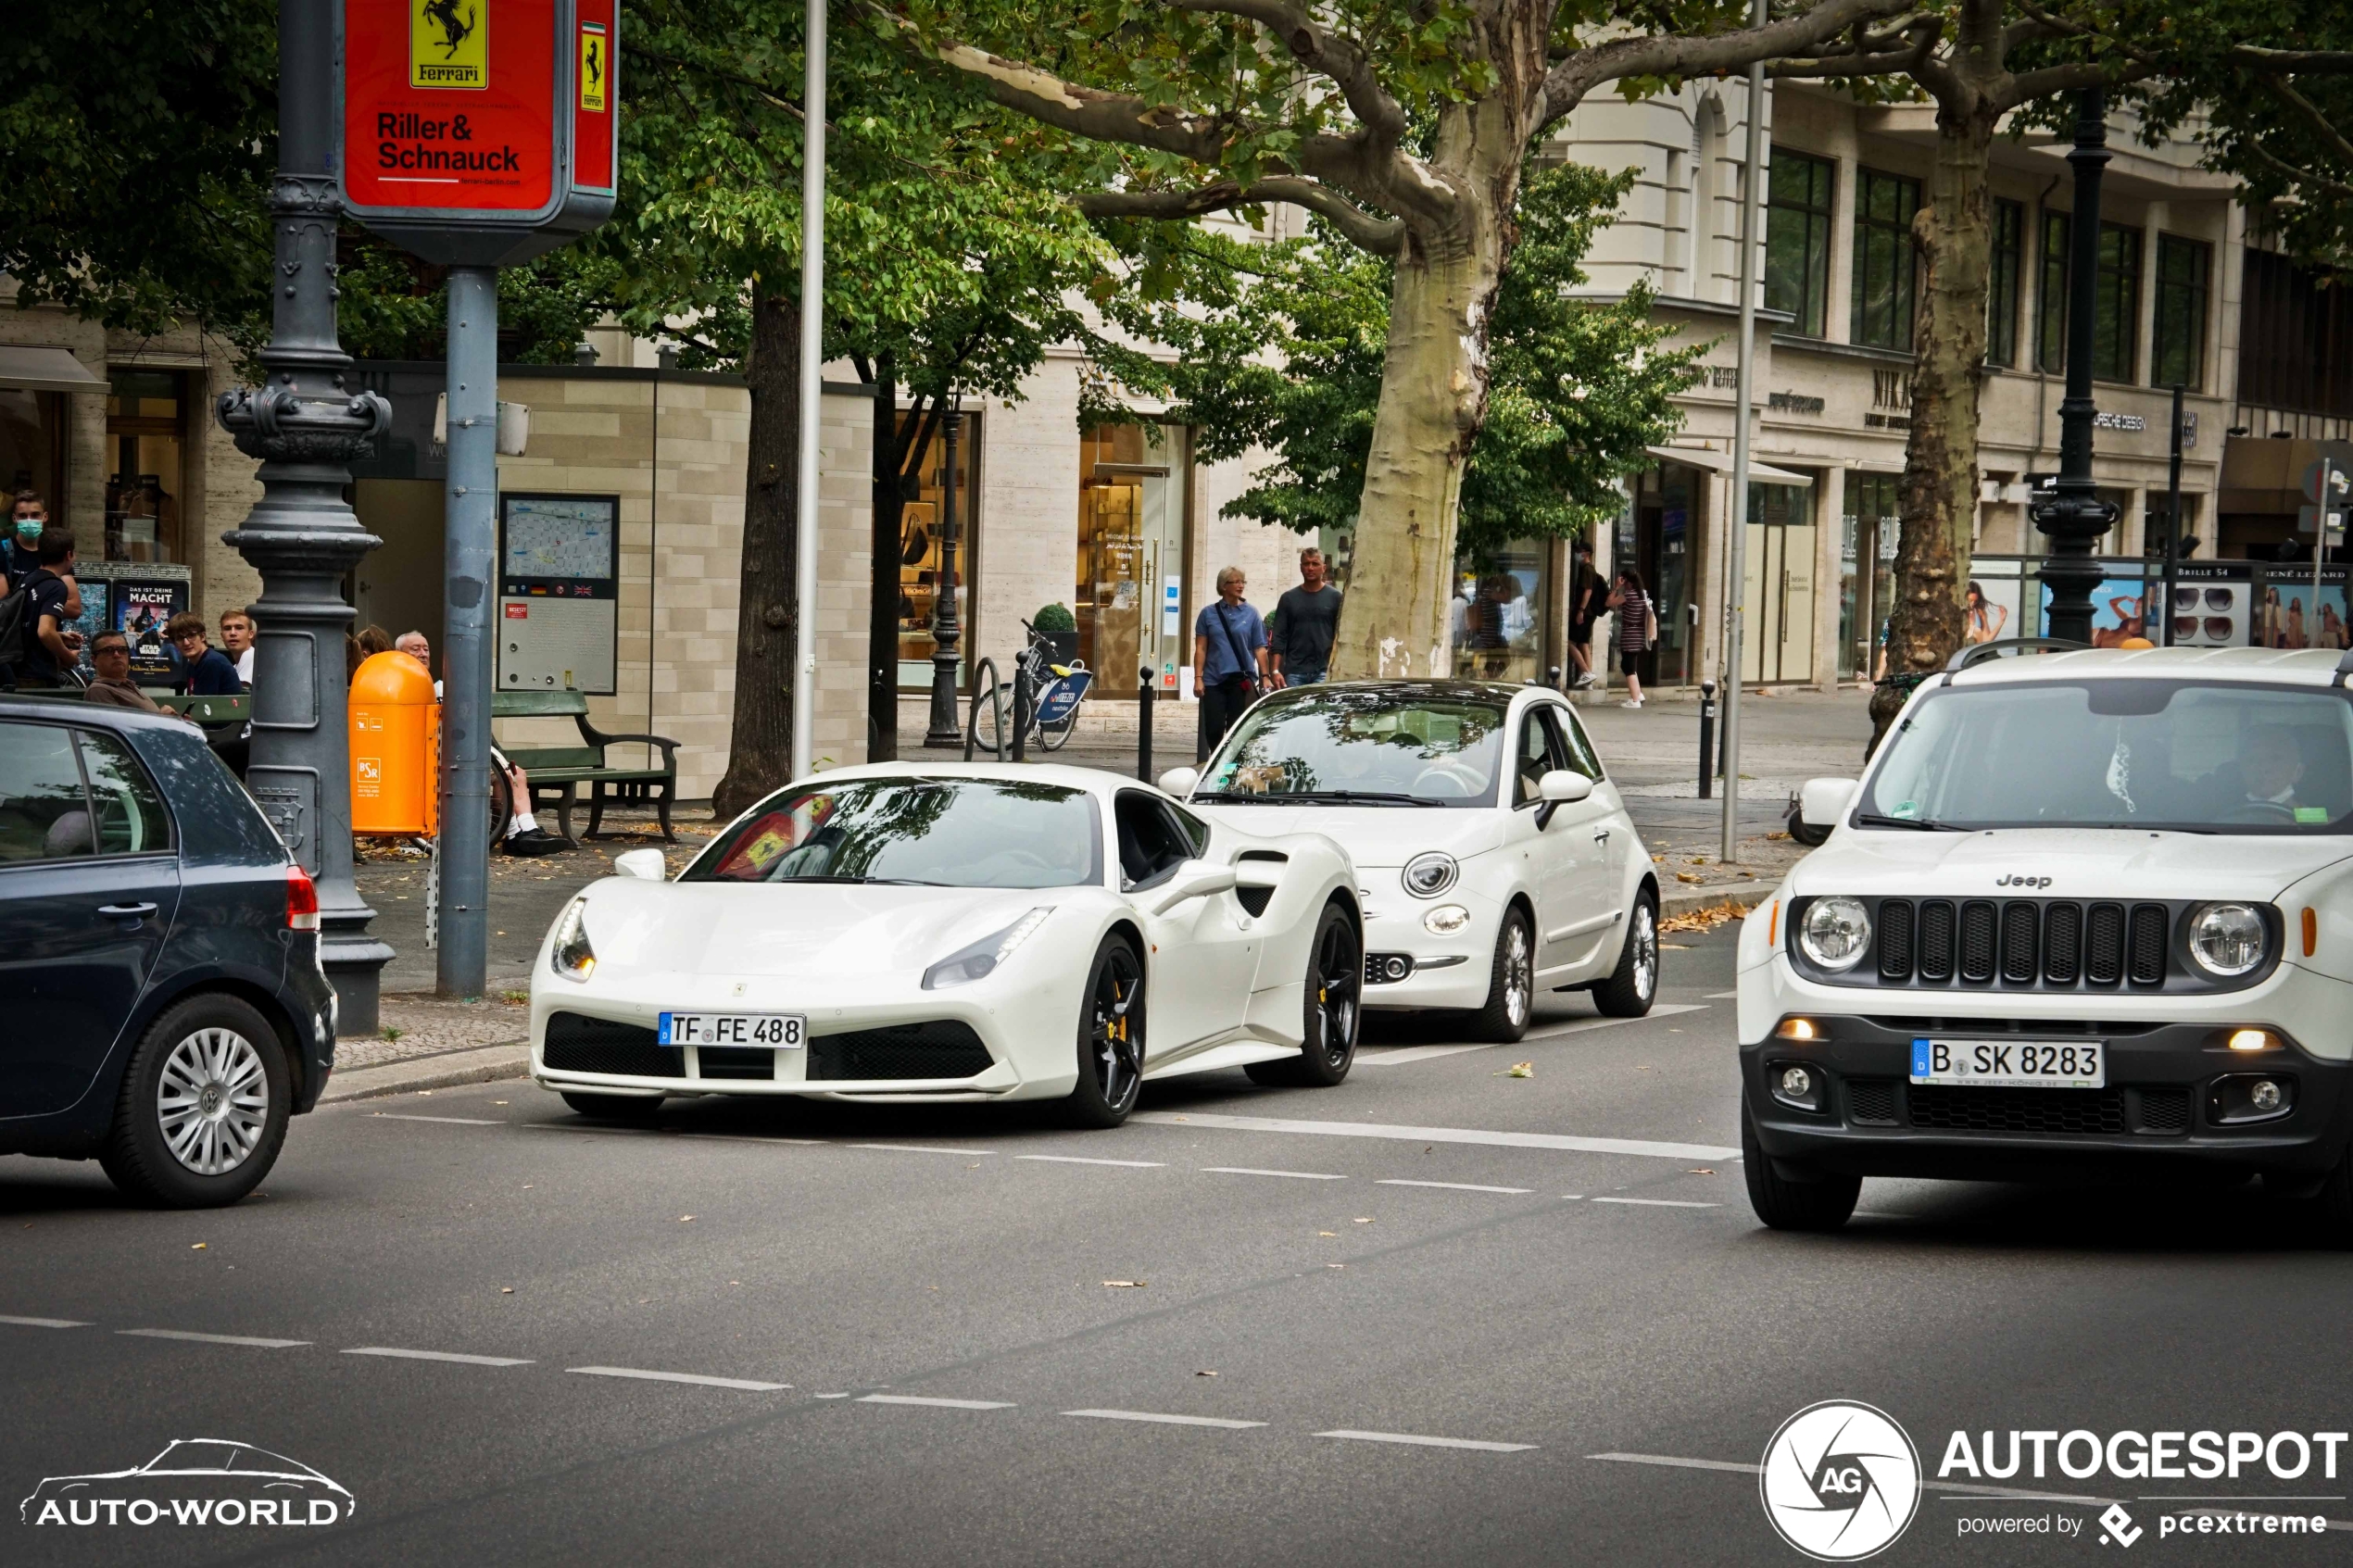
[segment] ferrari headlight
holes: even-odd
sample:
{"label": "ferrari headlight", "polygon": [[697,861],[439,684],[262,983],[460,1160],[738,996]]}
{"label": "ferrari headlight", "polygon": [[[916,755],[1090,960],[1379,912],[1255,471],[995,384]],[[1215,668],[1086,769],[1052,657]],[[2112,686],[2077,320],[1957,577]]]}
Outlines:
{"label": "ferrari headlight", "polygon": [[1437,897],[1453,884],[1459,873],[1458,862],[1451,855],[1439,851],[1428,851],[1416,856],[1407,862],[1400,878],[1404,890],[1414,897],[1425,898]]}
{"label": "ferrari headlight", "polygon": [[2266,926],[2259,909],[2245,903],[2212,903],[2198,909],[2192,922],[2188,949],[2199,966],[2213,976],[2230,978],[2244,975],[2258,967],[2265,959],[2268,941]]}
{"label": "ferrari headlight", "polygon": [[1046,919],[1051,910],[1042,907],[1029,910],[1014,923],[973,943],[929,967],[923,976],[922,988],[936,989],[976,981],[994,972]]}
{"label": "ferrari headlight", "polygon": [[556,925],[551,951],[551,968],[559,975],[575,982],[586,982],[593,973],[597,960],[585,925],[585,898],[575,898],[561,912]]}
{"label": "ferrari headlight", "polygon": [[1871,924],[1867,911],[1859,900],[1843,897],[1818,899],[1808,907],[1798,934],[1799,944],[1808,960],[1827,970],[1840,971],[1850,969],[1859,962],[1870,941]]}

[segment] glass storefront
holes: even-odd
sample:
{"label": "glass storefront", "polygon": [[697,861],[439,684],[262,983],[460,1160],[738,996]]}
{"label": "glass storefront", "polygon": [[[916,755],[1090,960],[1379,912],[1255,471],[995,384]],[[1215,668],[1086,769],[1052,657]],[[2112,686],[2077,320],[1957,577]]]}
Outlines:
{"label": "glass storefront", "polygon": [[1185,610],[1187,431],[1181,426],[1112,425],[1082,433],[1073,608],[1081,658],[1095,674],[1093,696],[1137,696],[1139,670],[1154,671],[1157,690],[1176,693],[1178,667],[1190,661]]}
{"label": "glass storefront", "polygon": [[1811,488],[1784,484],[1752,484],[1749,489],[1743,557],[1743,602],[1749,621],[1742,650],[1743,681],[1772,684],[1810,682],[1814,677],[1814,621],[1817,537]]}
{"label": "glass storefront", "polygon": [[1841,543],[1840,618],[1837,648],[1837,676],[1843,680],[1877,680],[1880,673],[1881,631],[1893,602],[1893,581],[1899,540],[1899,476],[1850,470],[1845,476]]}
{"label": "glass storefront", "polygon": [[[1631,526],[1617,529],[1610,568],[1612,574],[1629,568],[1639,571],[1660,618],[1655,646],[1642,662],[1642,680],[1651,684],[1689,684],[1695,679],[1692,666],[1695,622],[1692,612],[1698,583],[1698,529],[1695,517],[1701,484],[1695,470],[1679,464],[1667,464],[1643,471],[1637,483],[1631,508]],[[1614,663],[1614,650],[1595,647],[1597,668],[1606,653]]]}
{"label": "glass storefront", "polygon": [[981,528],[974,474],[982,428],[979,415],[967,411],[961,420],[957,454],[956,540],[953,563],[945,562],[940,530],[947,488],[945,440],[935,433],[916,466],[911,497],[904,503],[900,522],[900,580],[899,611],[899,680],[901,690],[928,690],[932,682],[931,659],[937,646],[933,633],[946,566],[952,564],[960,634],[958,646],[969,670],[975,641],[970,584],[975,580]]}
{"label": "glass storefront", "polygon": [[106,559],[140,562],[185,562],[190,544],[183,537],[185,374],[174,370],[126,370],[112,373],[107,420]]}
{"label": "glass storefront", "polygon": [[1514,539],[1474,569],[1460,568],[1452,609],[1452,670],[1457,677],[1521,683],[1543,675],[1543,634],[1550,548],[1548,540]]}
{"label": "glass storefront", "polygon": [[66,458],[67,397],[62,394],[0,387],[0,481],[5,481],[9,494],[30,488],[42,494],[52,520],[62,524],[68,516],[65,479],[69,469]]}

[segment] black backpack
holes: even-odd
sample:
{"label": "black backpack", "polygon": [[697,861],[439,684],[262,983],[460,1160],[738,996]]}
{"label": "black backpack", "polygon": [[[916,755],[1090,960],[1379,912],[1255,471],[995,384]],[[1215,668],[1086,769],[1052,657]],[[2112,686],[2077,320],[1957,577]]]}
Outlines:
{"label": "black backpack", "polygon": [[30,663],[38,631],[32,596],[33,582],[46,571],[45,567],[27,575],[0,598],[0,672],[11,678]]}

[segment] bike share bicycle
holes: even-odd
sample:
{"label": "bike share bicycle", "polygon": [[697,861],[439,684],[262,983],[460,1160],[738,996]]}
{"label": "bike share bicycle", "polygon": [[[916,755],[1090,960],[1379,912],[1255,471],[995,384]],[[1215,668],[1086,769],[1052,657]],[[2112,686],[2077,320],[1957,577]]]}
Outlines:
{"label": "bike share bicycle", "polygon": [[1010,750],[1017,756],[1031,740],[1047,752],[1061,750],[1075,731],[1079,705],[1094,679],[1082,659],[1066,665],[1051,663],[1053,644],[1025,619],[1026,648],[1015,658],[1013,678],[975,696],[968,734],[968,752],[985,749],[1002,759]]}

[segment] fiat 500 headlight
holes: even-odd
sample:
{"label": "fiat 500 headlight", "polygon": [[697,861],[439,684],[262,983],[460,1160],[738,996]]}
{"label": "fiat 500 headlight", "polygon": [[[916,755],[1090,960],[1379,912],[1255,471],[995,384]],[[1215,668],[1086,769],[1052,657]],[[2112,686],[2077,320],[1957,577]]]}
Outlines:
{"label": "fiat 500 headlight", "polygon": [[1404,890],[1414,897],[1425,898],[1437,897],[1453,884],[1459,874],[1459,864],[1452,855],[1439,851],[1429,851],[1417,855],[1405,864],[1401,878]]}
{"label": "fiat 500 headlight", "polygon": [[2243,975],[2261,965],[2267,954],[2268,930],[2259,909],[2245,903],[2216,903],[2205,905],[2193,914],[2188,948],[2199,967],[2216,977],[2230,978]]}
{"label": "fiat 500 headlight", "polygon": [[592,974],[598,961],[585,924],[585,898],[574,898],[560,914],[556,926],[551,952],[551,967],[558,975],[577,982],[586,982]]}
{"label": "fiat 500 headlight", "polygon": [[1821,968],[1836,971],[1849,970],[1859,962],[1870,940],[1871,926],[1868,912],[1860,901],[1850,897],[1831,897],[1815,900],[1808,908],[1798,933],[1799,945],[1808,959]]}

